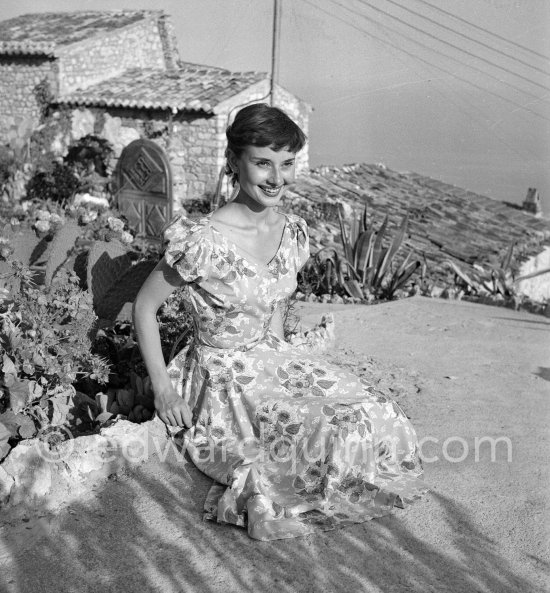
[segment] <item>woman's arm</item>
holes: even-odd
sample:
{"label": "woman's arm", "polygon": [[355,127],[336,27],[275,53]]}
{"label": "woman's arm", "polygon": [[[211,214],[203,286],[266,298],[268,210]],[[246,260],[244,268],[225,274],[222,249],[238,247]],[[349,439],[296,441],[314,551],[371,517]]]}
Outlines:
{"label": "woman's arm", "polygon": [[143,359],[153,386],[155,406],[158,416],[167,424],[174,426],[191,426],[191,413],[187,404],[176,392],[167,371],[162,352],[158,323],[156,317],[157,311],[175,289],[181,286],[183,282],[177,271],[170,267],[163,258],[148,277],[137,296],[133,306],[133,318],[136,335]]}

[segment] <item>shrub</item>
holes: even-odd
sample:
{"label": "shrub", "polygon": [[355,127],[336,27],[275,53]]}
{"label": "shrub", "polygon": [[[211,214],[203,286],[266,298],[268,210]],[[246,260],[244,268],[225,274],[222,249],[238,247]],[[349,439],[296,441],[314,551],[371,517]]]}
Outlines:
{"label": "shrub", "polygon": [[111,144],[106,140],[94,135],[87,135],[72,144],[62,162],[58,160],[51,160],[49,164],[39,169],[30,180],[27,186],[27,198],[33,200],[50,200],[66,205],[76,193],[92,191],[96,193],[104,193],[110,181],[109,176],[109,162],[113,152]]}

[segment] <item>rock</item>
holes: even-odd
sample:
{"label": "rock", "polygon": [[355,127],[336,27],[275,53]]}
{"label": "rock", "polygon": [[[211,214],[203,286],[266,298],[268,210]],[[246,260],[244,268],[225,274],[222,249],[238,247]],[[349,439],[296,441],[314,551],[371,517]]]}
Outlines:
{"label": "rock", "polygon": [[72,112],[72,120],[71,133],[73,140],[78,140],[87,135],[94,133],[94,128],[95,118],[92,112],[87,109],[79,109]]}
{"label": "rock", "polygon": [[19,443],[10,453],[2,466],[5,472],[13,477],[14,483],[10,498],[10,504],[31,503],[44,498],[50,491],[52,487],[52,463],[43,455],[44,449],[38,439],[32,439]]}
{"label": "rock", "polygon": [[434,298],[443,298],[442,295],[444,291],[443,287],[439,286],[436,285],[431,288],[430,296]]}
{"label": "rock", "polygon": [[156,418],[138,425],[126,420],[118,420],[101,429],[99,434],[81,436],[75,439],[69,438],[55,445],[36,438],[20,442],[10,453],[0,468],[0,504],[16,505],[22,503],[29,505],[39,504],[44,508],[53,508],[87,492],[92,484],[102,481],[130,465],[143,462],[155,454],[164,460],[167,449],[171,444],[166,425]]}
{"label": "rock", "polygon": [[125,420],[120,420],[107,427],[101,429],[100,434],[108,439],[112,447],[119,451],[127,462],[134,463],[145,461],[152,454],[161,452],[168,442],[168,435],[165,424],[161,421],[157,422],[156,418],[139,424]]}
{"label": "rock", "polygon": [[11,492],[15,483],[14,477],[7,473],[3,466],[0,466],[0,505],[4,504],[9,500]]}
{"label": "rock", "polygon": [[80,483],[91,477],[96,478],[106,478],[111,474],[121,469],[123,465],[116,455],[112,455],[111,446],[108,440],[100,435],[86,435],[70,441],[66,441],[56,448],[64,462],[64,477],[70,484]]}

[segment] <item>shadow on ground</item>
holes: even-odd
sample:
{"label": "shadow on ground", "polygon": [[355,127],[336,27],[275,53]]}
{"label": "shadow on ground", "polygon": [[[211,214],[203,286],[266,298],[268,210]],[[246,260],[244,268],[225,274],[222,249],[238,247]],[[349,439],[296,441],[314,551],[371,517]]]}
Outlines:
{"label": "shadow on ground", "polygon": [[535,328],[531,326],[535,325],[540,325],[544,326],[548,329],[550,329],[550,322],[544,318],[540,319],[531,319],[508,317],[502,317],[494,316],[491,318],[497,320],[501,323],[503,322],[507,323],[512,322],[516,322],[521,325],[526,329],[544,329],[542,328]]}
{"label": "shadow on ground", "polygon": [[537,376],[548,381],[550,381],[550,368],[546,367],[540,367],[539,365],[537,372],[533,373]]}
{"label": "shadow on ground", "polygon": [[[430,493],[414,516],[407,511],[360,525],[291,540],[260,542],[250,539],[244,529],[201,521],[202,506],[210,481],[182,458],[126,470],[121,476],[94,489],[86,502],[72,504],[57,514],[27,521],[15,518],[0,530],[0,542],[4,551],[3,562],[0,554],[0,590],[11,593],[88,592],[181,592],[190,593],[299,591],[304,592],[375,592],[393,593],[401,591],[471,593],[475,592],[526,593],[537,590],[532,583],[517,575],[499,551],[498,542],[491,541],[472,523],[464,506],[441,494]],[[424,519],[435,515],[438,529],[452,534],[452,540],[442,542],[441,538],[428,536],[422,526]],[[37,517],[36,509],[29,510],[29,517]]]}

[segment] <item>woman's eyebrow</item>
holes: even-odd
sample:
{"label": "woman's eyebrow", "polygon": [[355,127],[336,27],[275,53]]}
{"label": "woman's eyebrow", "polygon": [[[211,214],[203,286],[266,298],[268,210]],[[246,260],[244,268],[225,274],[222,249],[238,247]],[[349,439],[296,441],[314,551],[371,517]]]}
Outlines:
{"label": "woman's eyebrow", "polygon": [[[271,163],[273,162],[270,158],[266,157],[252,156],[249,158],[253,161],[260,162],[267,162]],[[283,163],[286,163],[295,162],[296,158],[297,157],[291,157],[289,158],[284,160]]]}

